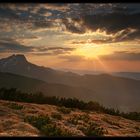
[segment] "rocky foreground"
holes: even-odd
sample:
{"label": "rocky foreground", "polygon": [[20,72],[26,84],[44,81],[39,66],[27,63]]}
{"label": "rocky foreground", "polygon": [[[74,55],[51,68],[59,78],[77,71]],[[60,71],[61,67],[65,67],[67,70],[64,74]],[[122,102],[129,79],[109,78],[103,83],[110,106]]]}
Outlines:
{"label": "rocky foreground", "polygon": [[129,120],[119,116],[114,116],[106,114],[94,112],[86,112],[76,109],[69,109],[52,105],[44,104],[43,105],[28,103],[15,102],[7,101],[0,100],[0,136],[140,136],[140,122]]}

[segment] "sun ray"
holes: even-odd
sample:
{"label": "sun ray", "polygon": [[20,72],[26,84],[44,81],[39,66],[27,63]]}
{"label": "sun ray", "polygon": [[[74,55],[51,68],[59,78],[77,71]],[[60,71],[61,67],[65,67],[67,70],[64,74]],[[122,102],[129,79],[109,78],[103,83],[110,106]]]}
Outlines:
{"label": "sun ray", "polygon": [[110,68],[106,65],[105,64],[97,55],[96,58],[95,58],[98,64],[99,63],[100,64],[102,68],[105,72],[110,73],[111,69],[110,71]]}

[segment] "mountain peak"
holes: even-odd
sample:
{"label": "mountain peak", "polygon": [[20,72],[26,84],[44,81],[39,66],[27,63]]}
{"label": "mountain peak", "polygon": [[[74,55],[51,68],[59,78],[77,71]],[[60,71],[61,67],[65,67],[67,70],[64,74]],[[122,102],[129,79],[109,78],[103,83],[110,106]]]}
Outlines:
{"label": "mountain peak", "polygon": [[14,57],[23,59],[27,59],[26,58],[23,54],[14,54],[9,57]]}
{"label": "mountain peak", "polygon": [[14,54],[10,56],[9,55],[8,59],[13,60],[24,62],[28,62],[27,61],[26,57],[22,54]]}
{"label": "mountain peak", "polygon": [[4,67],[5,68],[11,66],[17,65],[21,64],[21,65],[29,63],[28,62],[26,58],[23,54],[14,54],[6,58],[1,59],[0,62],[1,68]]}

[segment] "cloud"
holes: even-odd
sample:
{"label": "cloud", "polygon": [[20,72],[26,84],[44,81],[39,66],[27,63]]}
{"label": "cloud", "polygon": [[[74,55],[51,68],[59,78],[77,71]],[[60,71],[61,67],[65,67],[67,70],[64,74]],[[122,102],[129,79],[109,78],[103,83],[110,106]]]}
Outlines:
{"label": "cloud", "polygon": [[64,54],[68,54],[72,51],[76,49],[74,48],[69,48],[55,47],[41,47],[36,49],[38,50],[36,51],[39,51],[32,54],[41,55],[55,55]]}
{"label": "cloud", "polygon": [[17,4],[13,3],[1,3],[0,6],[0,8],[4,8],[12,10],[19,10],[26,11],[31,7],[29,5],[22,3],[24,4],[15,3]]}
{"label": "cloud", "polygon": [[[67,30],[73,33],[81,33],[81,34],[86,32],[86,28],[91,30],[94,31],[98,29],[104,30],[108,33],[113,33],[113,34],[121,30],[123,30],[127,28],[134,28],[139,29],[140,25],[140,10],[134,13],[136,5],[132,7],[123,5],[122,6],[118,4],[85,4],[73,4],[57,3],[53,3],[51,4],[23,4],[25,5],[17,4],[1,4],[0,7],[0,15],[1,19],[9,19],[19,21],[25,24],[30,23],[31,23],[37,27],[48,28],[52,25],[53,25],[53,21],[49,22],[47,17],[51,17],[48,19],[54,19],[58,18],[62,19],[62,24],[64,24]],[[68,18],[72,20],[70,20],[66,19]]]}
{"label": "cloud", "polygon": [[134,52],[122,51],[118,51],[116,52],[112,53],[114,54],[106,55],[100,55],[100,59],[107,60],[111,60],[109,61],[116,60],[120,60],[135,61],[140,61],[140,53],[138,52]]}
{"label": "cloud", "polygon": [[74,48],[68,48],[56,47],[42,47],[44,48],[40,48],[37,50],[44,51],[57,50],[70,51],[74,50]]}
{"label": "cloud", "polygon": [[37,30],[42,31],[46,29],[51,30],[49,29],[54,28],[58,30],[62,29],[70,33],[83,34],[89,31],[94,32],[97,30],[105,31],[108,35],[112,33],[113,37],[105,40],[101,40],[93,39],[90,43],[102,44],[103,43],[112,43],[124,41],[128,41],[138,39],[140,39],[140,15],[139,4],[132,4],[134,5],[128,4],[96,4],[82,3],[84,4],[76,3],[72,4],[58,3],[52,3],[48,4],[22,4],[24,5],[18,4],[0,4],[0,26],[3,32],[10,32],[12,27],[14,31],[21,30],[21,26],[22,27],[27,30],[31,30],[33,31]]}
{"label": "cloud", "polygon": [[81,34],[85,33],[85,27],[82,27],[80,24],[80,20],[78,19],[77,19],[66,18],[61,20],[62,22],[63,25],[64,23],[65,28],[68,32]]}
{"label": "cloud", "polygon": [[54,3],[50,4],[52,3],[48,3],[44,5],[46,9],[50,9],[53,10],[51,9],[63,12],[65,12],[70,9],[69,4],[63,3]]}
{"label": "cloud", "polygon": [[[69,23],[68,20],[63,20],[63,24],[65,24],[66,28],[66,30],[72,33],[77,33],[81,34],[85,33],[90,30],[90,31],[94,32],[98,30],[99,30],[102,32],[106,31],[105,32],[109,35],[111,35],[111,34],[115,36],[117,34],[121,32],[120,36],[119,36],[115,39],[116,38],[112,38],[112,41],[110,40],[107,41],[112,42],[116,42],[114,41],[113,40],[120,41],[127,40],[140,39],[140,11],[139,13],[121,12],[116,12],[116,9],[115,12],[113,10],[111,13],[107,13],[91,14],[87,15],[85,14],[81,16],[75,20],[75,18],[71,18],[71,20]],[[78,26],[76,26],[76,23],[78,23]]]}
{"label": "cloud", "polygon": [[93,31],[97,31],[95,30],[99,29],[103,31],[105,31],[109,34],[113,34],[118,32],[127,28],[140,29],[140,13],[132,14],[117,13],[103,14],[103,13],[99,15],[87,15],[83,16],[81,20],[83,20],[83,24],[89,29]]}
{"label": "cloud", "polygon": [[140,39],[140,31],[137,29],[128,28],[123,30],[122,30],[118,32],[111,36],[104,36],[100,38],[105,38],[103,39],[92,39],[84,40],[76,41],[76,40],[71,42],[71,44],[87,44],[85,43],[93,44],[91,43],[96,44],[106,44],[113,43],[124,42],[135,41],[136,44]]}
{"label": "cloud", "polygon": [[93,43],[94,44],[104,44],[113,42],[109,39],[103,39],[105,40],[99,39],[95,39],[91,40],[93,39],[89,39],[86,41],[73,41],[70,43],[75,44],[88,44],[86,43],[91,44]]}
{"label": "cloud", "polygon": [[82,40],[80,41],[72,41],[71,44],[85,44],[89,42],[87,41]]}
{"label": "cloud", "polygon": [[[4,25],[10,22],[8,21],[13,21],[8,25],[12,28],[16,25],[16,26],[20,26],[21,24],[25,29],[25,27],[29,29],[34,29],[34,30],[38,28],[48,28],[53,27],[53,23],[52,20],[47,19],[48,16],[51,16],[51,12],[47,11],[48,10],[39,6],[41,5],[37,5],[40,7],[36,7],[38,6],[34,4],[33,6],[32,4],[21,6],[23,5],[17,4],[4,4],[0,5],[0,25],[4,27],[6,26]],[[42,9],[44,10],[42,13]]]}
{"label": "cloud", "polygon": [[33,47],[29,46],[25,46],[20,44],[14,40],[12,39],[5,40],[7,39],[3,40],[0,40],[0,52],[24,52],[22,53],[26,52],[30,52],[33,51]]}
{"label": "cloud", "polygon": [[41,28],[49,28],[54,27],[54,24],[50,21],[36,21],[34,23],[33,21],[33,25],[36,27]]}
{"label": "cloud", "polygon": [[61,47],[43,47],[39,46],[41,47],[37,46],[39,47],[28,46],[21,44],[17,41],[13,39],[9,39],[5,38],[6,39],[2,38],[4,39],[0,39],[0,50],[1,54],[3,52],[14,52],[27,53],[31,53],[37,55],[55,55],[64,54],[68,54],[76,48],[63,47],[65,48]]}
{"label": "cloud", "polygon": [[67,62],[73,62],[84,61],[86,59],[82,56],[76,55],[62,55],[64,56],[59,56],[60,59],[63,59]]}

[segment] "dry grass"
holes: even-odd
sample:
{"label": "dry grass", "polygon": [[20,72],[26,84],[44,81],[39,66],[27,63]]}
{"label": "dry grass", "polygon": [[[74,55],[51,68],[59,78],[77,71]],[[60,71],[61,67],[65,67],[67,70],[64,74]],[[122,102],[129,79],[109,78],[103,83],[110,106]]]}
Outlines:
{"label": "dry grass", "polygon": [[[93,135],[114,136],[140,136],[140,122],[138,122],[126,119],[116,116],[112,116],[107,114],[92,112],[83,112],[79,110],[73,110],[65,108],[55,106],[51,105],[42,105],[26,103],[4,101],[0,100],[0,136],[40,136],[46,134],[44,135],[50,136],[54,135],[69,136],[78,136]],[[50,118],[51,122],[44,122],[42,126],[41,122],[39,125],[41,124],[41,128],[37,128],[34,124],[27,121],[24,121],[27,116],[47,116]],[[44,133],[45,134],[40,133],[43,131]],[[53,129],[54,133],[52,131]]]}

